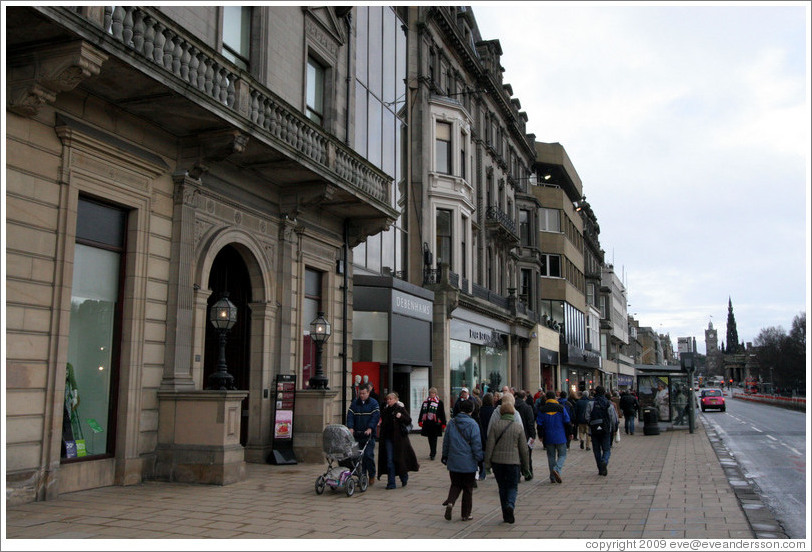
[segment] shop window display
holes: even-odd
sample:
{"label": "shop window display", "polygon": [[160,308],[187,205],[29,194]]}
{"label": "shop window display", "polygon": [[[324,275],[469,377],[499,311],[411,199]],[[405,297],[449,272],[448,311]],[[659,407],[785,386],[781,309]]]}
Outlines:
{"label": "shop window display", "polygon": [[126,212],[90,201],[80,200],[78,208],[77,238],[74,252],[73,279],[63,415],[62,446],[62,459],[69,459],[103,455],[110,452],[113,409],[118,366],[115,336],[120,316],[119,286],[123,261]]}

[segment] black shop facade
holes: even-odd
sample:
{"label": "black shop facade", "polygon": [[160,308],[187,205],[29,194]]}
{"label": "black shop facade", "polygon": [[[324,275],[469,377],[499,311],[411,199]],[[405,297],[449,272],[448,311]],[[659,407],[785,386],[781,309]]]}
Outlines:
{"label": "black shop facade", "polygon": [[353,355],[351,384],[355,398],[357,386],[362,383],[371,383],[382,402],[385,394],[391,391],[397,392],[401,400],[412,415],[417,413],[431,386],[430,371],[432,364],[432,328],[434,293],[399,279],[387,276],[356,275],[353,279]]}

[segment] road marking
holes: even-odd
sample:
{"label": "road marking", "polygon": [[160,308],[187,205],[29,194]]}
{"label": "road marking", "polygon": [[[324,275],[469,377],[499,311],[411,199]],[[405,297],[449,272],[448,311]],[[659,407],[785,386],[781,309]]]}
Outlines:
{"label": "road marking", "polygon": [[770,435],[766,435],[766,437],[773,440],[773,441],[777,441],[777,438],[774,437]]}
{"label": "road marking", "polygon": [[763,433],[763,431],[754,426],[751,426],[752,429],[760,433]]}
{"label": "road marking", "polygon": [[802,454],[796,449],[790,446],[785,444],[786,447],[795,454],[802,456]]}

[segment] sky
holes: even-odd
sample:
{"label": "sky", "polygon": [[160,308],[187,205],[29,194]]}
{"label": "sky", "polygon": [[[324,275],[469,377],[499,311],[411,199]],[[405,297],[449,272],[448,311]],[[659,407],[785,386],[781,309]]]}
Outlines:
{"label": "sky", "polygon": [[499,39],[503,53],[504,83],[509,83],[528,117],[527,131],[543,142],[559,142],[565,149],[583,183],[583,191],[598,220],[605,259],[626,284],[630,313],[643,325],[670,336],[675,349],[678,337],[696,337],[698,352],[705,353],[704,331],[712,321],[721,342],[726,342],[728,298],[732,300],[740,342],[754,342],[762,328],[777,326],[789,331],[794,318],[809,307],[810,271],[810,57],[810,4],[805,2],[757,4],[717,3],[657,3],[552,2],[476,3],[472,5],[483,40]]}

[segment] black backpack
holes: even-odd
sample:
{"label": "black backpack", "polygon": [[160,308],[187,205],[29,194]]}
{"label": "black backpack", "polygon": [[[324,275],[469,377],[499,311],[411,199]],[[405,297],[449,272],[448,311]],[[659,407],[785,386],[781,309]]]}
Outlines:
{"label": "black backpack", "polygon": [[592,432],[604,433],[605,432],[612,432],[612,427],[611,418],[609,412],[609,402],[605,397],[601,396],[595,398],[590,415],[590,428]]}

